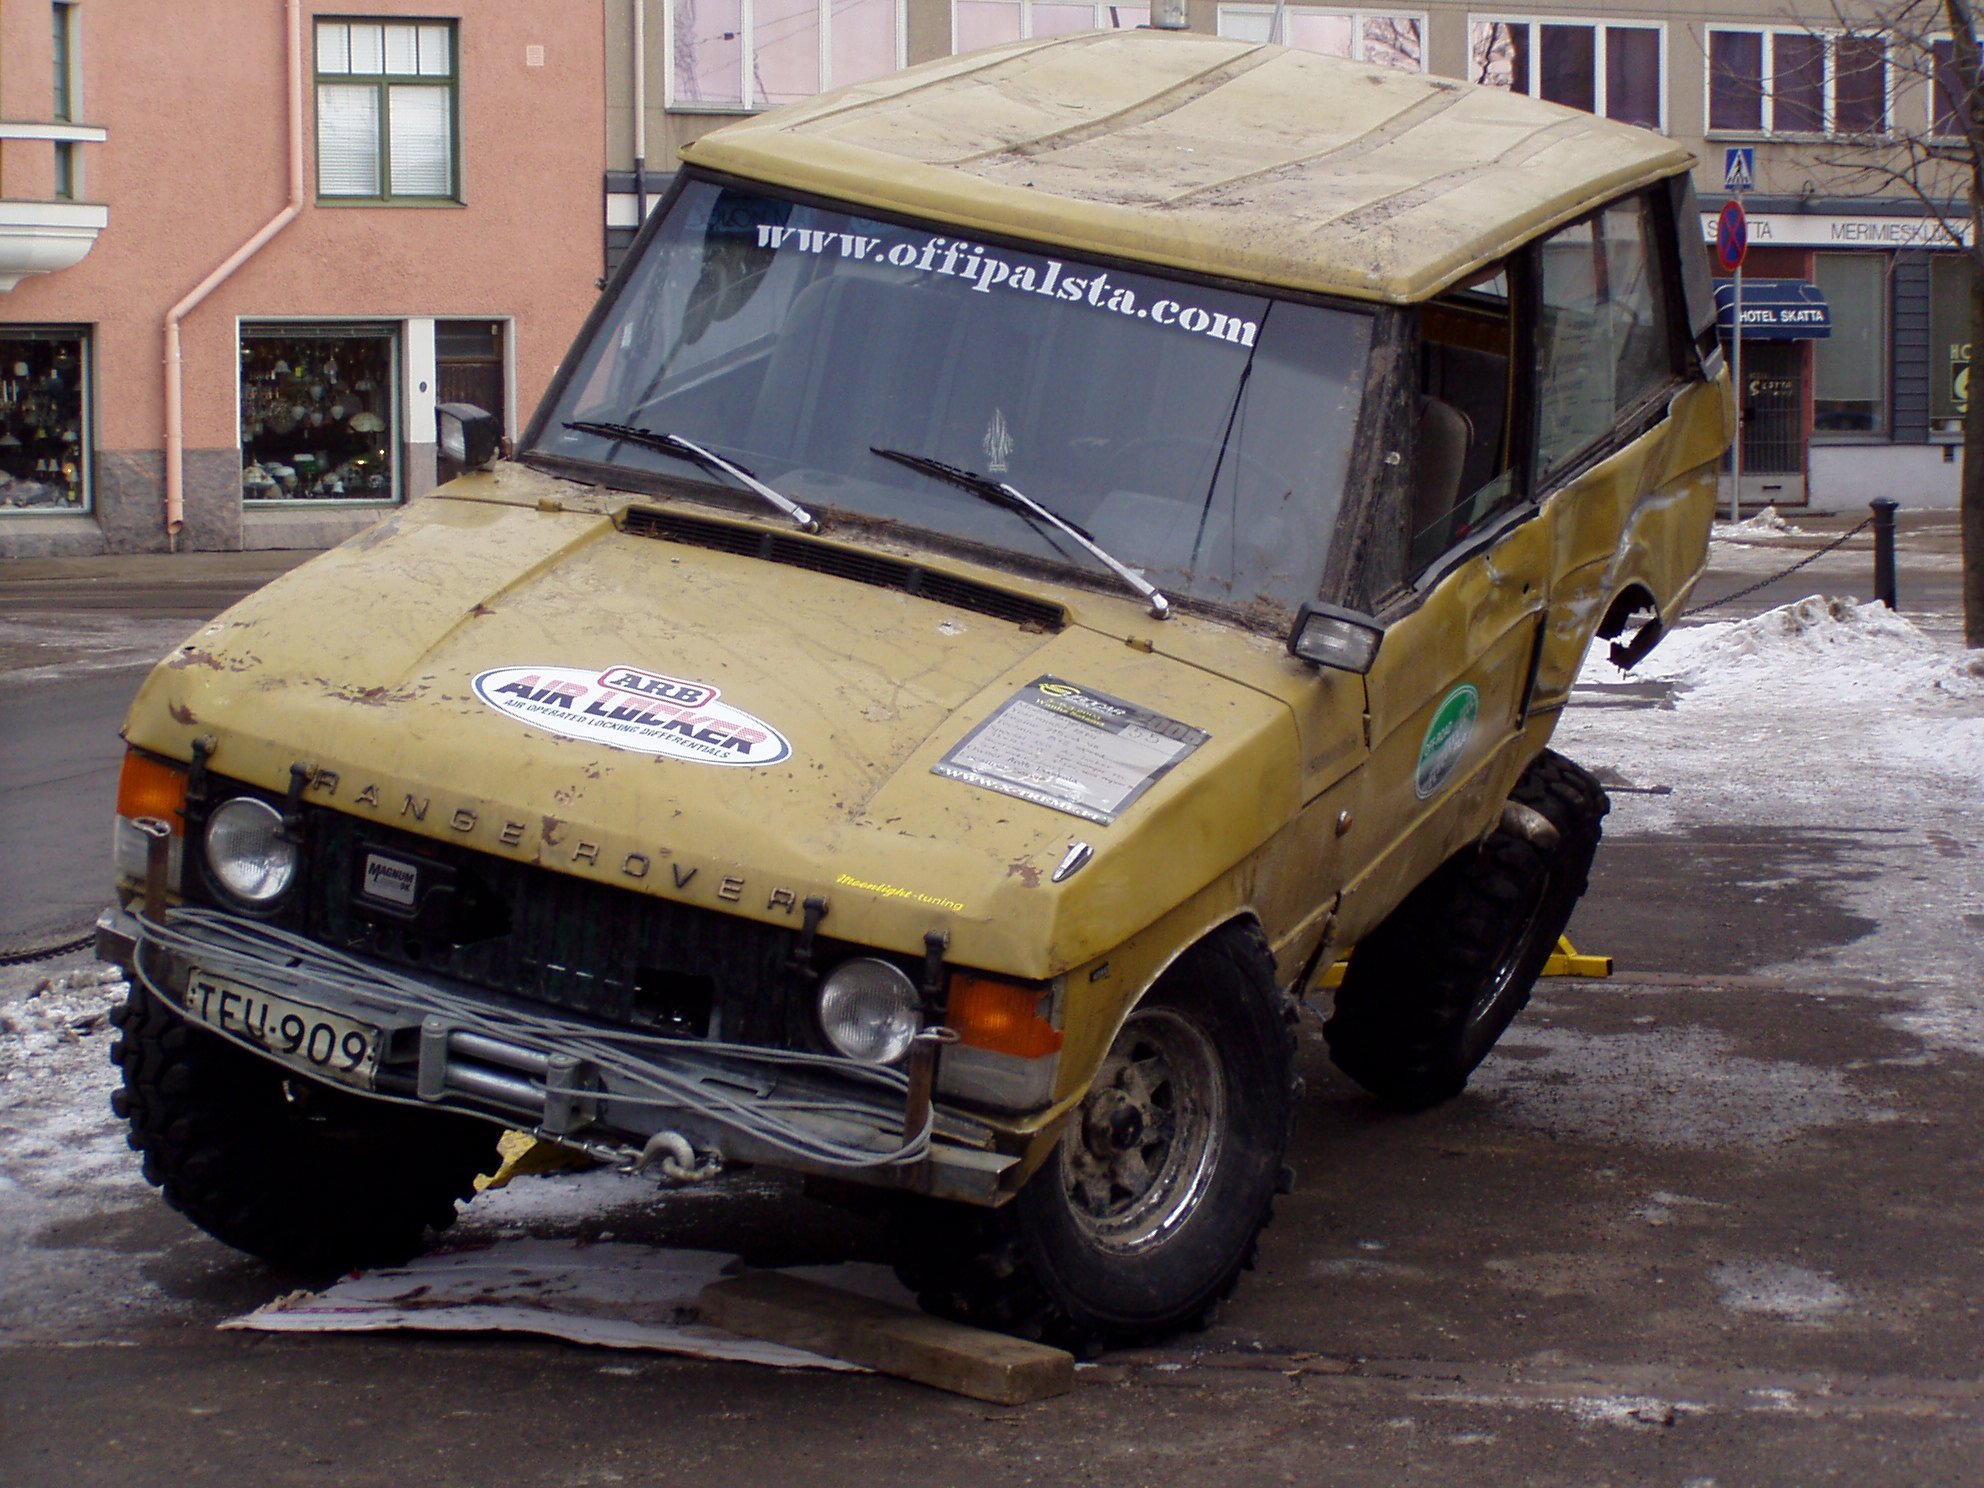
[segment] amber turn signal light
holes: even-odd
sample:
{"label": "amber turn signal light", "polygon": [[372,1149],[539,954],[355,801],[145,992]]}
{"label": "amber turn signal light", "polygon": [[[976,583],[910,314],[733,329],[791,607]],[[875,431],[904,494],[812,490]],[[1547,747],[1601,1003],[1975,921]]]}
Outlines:
{"label": "amber turn signal light", "polygon": [[159,818],[170,824],[174,836],[184,832],[184,810],[188,789],[188,775],[184,769],[153,759],[134,750],[128,750],[123,763],[118,787],[117,814],[126,819]]}
{"label": "amber turn signal light", "polygon": [[1039,1014],[1045,994],[1038,988],[1012,984],[960,973],[951,979],[946,1023],[958,1033],[961,1044],[1028,1060],[1058,1053],[1063,1045],[1063,1033]]}

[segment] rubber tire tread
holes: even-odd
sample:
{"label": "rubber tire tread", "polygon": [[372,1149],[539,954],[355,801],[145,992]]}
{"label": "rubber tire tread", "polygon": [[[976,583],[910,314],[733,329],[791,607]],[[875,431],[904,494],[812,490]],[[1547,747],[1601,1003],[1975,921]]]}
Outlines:
{"label": "rubber tire tread", "polygon": [[473,1178],[498,1166],[497,1125],[455,1114],[406,1108],[286,1075],[281,1068],[186,1020],[140,986],[111,1015],[123,1033],[110,1052],[124,1079],[111,1107],[128,1122],[127,1142],[143,1159],[143,1175],[176,1211],[225,1244],[299,1273],[328,1273],[403,1262],[421,1251],[427,1235],[454,1223],[457,1201],[473,1197]]}
{"label": "rubber tire tread", "polygon": [[[1549,852],[1501,828],[1449,859],[1354,949],[1324,1031],[1333,1061],[1346,1074],[1395,1109],[1422,1110],[1461,1093],[1470,1076],[1523,1007],[1585,890],[1609,801],[1599,782],[1572,761],[1547,749],[1523,772],[1509,798],[1542,813],[1558,831],[1558,843]],[[1508,979],[1486,1008],[1476,1002],[1505,969]]]}
{"label": "rubber tire tread", "polygon": [[895,1270],[927,1312],[987,1329],[1045,1342],[1088,1356],[1108,1347],[1132,1346],[1206,1326],[1258,1257],[1258,1235],[1272,1222],[1274,1195],[1287,1191],[1288,1171],[1283,1164],[1299,1086],[1293,1067],[1299,1006],[1275,986],[1272,955],[1258,927],[1250,923],[1225,926],[1188,951],[1166,975],[1219,982],[1226,992],[1252,1001],[1272,1074],[1259,1088],[1281,1094],[1275,1108],[1256,1115],[1272,1135],[1251,1157],[1254,1174],[1239,1223],[1243,1242],[1174,1297],[1158,1301],[1135,1317],[1100,1309],[1068,1287],[1049,1249],[1038,1210],[1052,1201],[1056,1158],[1052,1153],[1013,1200],[996,1209],[924,1199],[901,1200],[892,1214]]}

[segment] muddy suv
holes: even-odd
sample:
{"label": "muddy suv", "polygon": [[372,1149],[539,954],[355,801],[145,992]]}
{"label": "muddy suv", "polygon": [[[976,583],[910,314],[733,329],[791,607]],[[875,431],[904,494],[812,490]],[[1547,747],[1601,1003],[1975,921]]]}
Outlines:
{"label": "muddy suv", "polygon": [[739,1163],[795,1170],[889,1208],[902,1232],[901,1271],[933,1310],[1042,1336],[1119,1341],[1189,1325],[1235,1285],[1284,1181],[1295,1010],[1354,945],[1326,1030],[1336,1062],[1384,1101],[1412,1108],[1454,1095],[1521,1005],[1584,886],[1606,801],[1589,775],[1544,748],[1594,632],[1629,658],[1655,641],[1699,575],[1730,418],[1686,153],[1664,138],[1507,93],[1199,35],[1130,31],[1018,44],[937,63],[733,125],[695,144],[509,461],[480,461],[474,412],[459,410],[467,474],[227,612],[157,668],[130,713],[118,811],[120,897],[100,941],[140,988],[124,1015],[122,1111],[166,1200],[230,1245],[306,1268],[397,1259],[450,1218],[502,1126],[686,1183]]}

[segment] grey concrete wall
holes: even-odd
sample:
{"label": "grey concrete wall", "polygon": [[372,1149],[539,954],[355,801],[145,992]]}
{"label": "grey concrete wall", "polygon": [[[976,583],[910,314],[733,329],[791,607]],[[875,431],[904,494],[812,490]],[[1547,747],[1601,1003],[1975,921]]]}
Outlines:
{"label": "grey concrete wall", "polygon": [[[1958,506],[1962,453],[1961,446],[1880,444],[1860,446],[1814,445],[1810,452],[1810,510],[1825,512],[1865,511],[1868,502],[1879,496],[1891,497],[1906,509],[1953,509]],[[1946,460],[1945,449],[1953,452]]]}

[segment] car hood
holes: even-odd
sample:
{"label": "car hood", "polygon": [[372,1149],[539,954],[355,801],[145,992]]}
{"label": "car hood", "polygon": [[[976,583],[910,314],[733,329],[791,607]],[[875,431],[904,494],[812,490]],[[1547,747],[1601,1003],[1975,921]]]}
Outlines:
{"label": "car hood", "polygon": [[[806,898],[824,896],[833,937],[918,954],[933,929],[950,935],[952,960],[1025,977],[1048,977],[1103,953],[1238,861],[1293,813],[1297,748],[1289,707],[1277,697],[1073,619],[1060,627],[1001,618],[849,577],[623,532],[609,512],[516,496],[560,484],[510,467],[507,485],[461,481],[267,586],[200,631],[147,679],[126,725],[130,743],[184,760],[204,735],[216,772],[280,792],[299,763],[310,773],[305,800],[417,833],[629,888],[777,923],[797,923]],[[1174,721],[1196,746],[1110,822],[1099,822],[935,771],[964,737],[1041,678],[1067,684]],[[951,571],[1025,595],[1032,588],[1007,573],[949,565]],[[1060,884],[1053,874],[1079,842],[1094,855]],[[730,518],[741,533],[774,531]]]}

